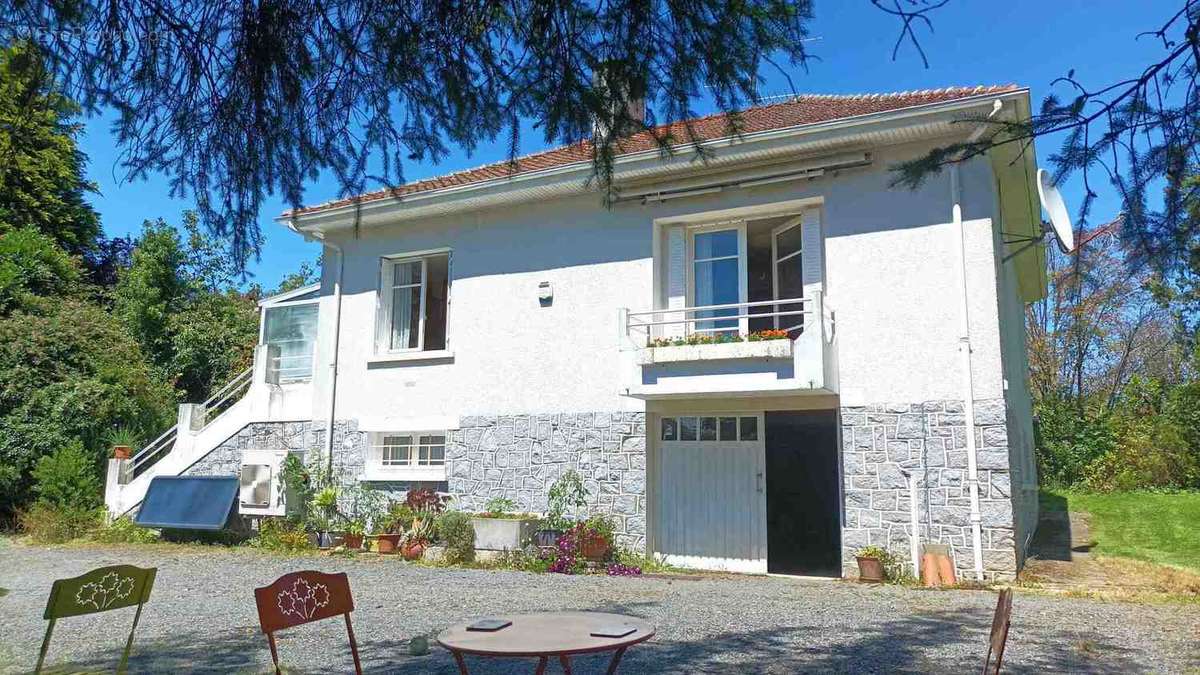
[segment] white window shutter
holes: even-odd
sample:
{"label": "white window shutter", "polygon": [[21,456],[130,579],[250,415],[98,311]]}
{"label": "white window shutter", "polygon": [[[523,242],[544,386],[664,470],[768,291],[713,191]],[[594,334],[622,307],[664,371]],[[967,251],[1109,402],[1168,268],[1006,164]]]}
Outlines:
{"label": "white window shutter", "polygon": [[801,227],[803,270],[802,274],[806,298],[811,296],[812,291],[823,291],[824,270],[823,263],[823,244],[819,209],[808,209],[802,215]]}
{"label": "white window shutter", "polygon": [[378,289],[376,294],[375,353],[382,354],[388,351],[388,339],[390,335],[389,317],[387,315],[387,307],[390,299],[384,294],[390,294],[390,288],[391,284],[387,282],[391,274],[391,262],[385,259],[381,263],[378,281]]}
{"label": "white window shutter", "polygon": [[[666,309],[681,309],[686,307],[686,239],[684,226],[672,226],[667,231],[667,240],[666,244],[667,254]],[[663,337],[675,337],[684,335],[686,331],[684,324],[668,324],[663,326]],[[684,314],[676,312],[668,314],[664,319],[684,319]]]}

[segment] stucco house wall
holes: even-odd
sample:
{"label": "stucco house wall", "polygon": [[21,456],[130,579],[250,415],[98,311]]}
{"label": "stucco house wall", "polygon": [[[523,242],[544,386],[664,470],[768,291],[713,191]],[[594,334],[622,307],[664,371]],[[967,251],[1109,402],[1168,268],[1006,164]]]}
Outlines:
{"label": "stucco house wall", "polygon": [[[944,369],[957,363],[958,287],[948,177],[934,176],[916,191],[889,187],[889,165],[933,146],[917,145],[876,152],[872,167],[778,187],[763,187],[648,206],[624,203],[606,210],[595,193],[516,209],[493,210],[361,230],[330,238],[346,252],[339,366],[338,409],[360,417],[405,418],[591,410],[641,411],[644,404],[619,394],[617,308],[651,309],[653,300],[652,221],[657,218],[801,199],[823,199],[827,301],[837,314],[841,397],[844,405],[864,405],[885,400],[926,400],[962,397],[957,380]],[[389,361],[372,359],[381,257],[447,247],[452,251],[448,341],[454,359]],[[966,163],[963,174],[976,398],[1003,396],[991,214],[992,196],[990,168],[982,160]],[[327,366],[331,355],[334,266],[325,265],[317,364]],[[313,384],[314,416],[324,416],[329,369],[318,367]],[[547,307],[538,303],[537,288],[540,281],[551,282],[555,300]]]}
{"label": "stucco house wall", "polygon": [[[546,487],[568,467],[583,471],[595,498],[594,510],[615,514],[623,542],[641,547],[651,526],[646,503],[646,453],[654,448],[653,414],[660,406],[623,396],[616,308],[652,309],[654,219],[795,200],[811,200],[821,206],[827,303],[836,314],[840,396],[821,402],[842,412],[844,561],[850,565],[854,546],[875,542],[903,552],[908,546],[908,495],[894,480],[900,468],[925,470],[922,539],[951,542],[963,571],[970,562],[959,337],[961,294],[948,174],[933,176],[916,190],[890,186],[890,165],[935,146],[923,143],[872,150],[873,165],[818,178],[648,205],[625,203],[606,210],[596,194],[334,233],[328,241],[345,252],[335,420],[341,429],[447,429],[447,486],[465,505],[479,505],[489,496],[510,495],[523,508],[542,509]],[[1023,330],[1015,285],[1000,265],[993,176],[988,162],[978,158],[961,166],[974,390],[978,411],[973,431],[987,460],[980,480],[985,516],[986,565],[993,576],[1011,575],[1017,565],[1011,542],[1027,529],[1027,515],[1018,528],[1007,491],[1024,460],[1009,458],[1008,437],[1016,439],[1019,453],[1032,452],[1027,394],[1007,393],[1004,381],[1023,383]],[[447,355],[435,359],[375,357],[374,345],[381,258],[444,248],[452,250]],[[335,265],[325,265],[313,396],[314,428],[322,428],[327,408],[333,333]],[[783,397],[761,404],[768,409],[813,407],[812,397]],[[550,282],[555,297],[548,306],[538,301],[538,283]],[[913,427],[899,428],[900,414],[920,417],[919,434]],[[753,409],[756,400],[746,398],[735,407]]]}

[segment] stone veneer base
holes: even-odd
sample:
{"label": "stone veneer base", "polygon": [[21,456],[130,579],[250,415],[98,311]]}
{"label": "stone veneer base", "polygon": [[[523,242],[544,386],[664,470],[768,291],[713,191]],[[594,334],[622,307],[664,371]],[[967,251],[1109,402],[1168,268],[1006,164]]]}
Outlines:
{"label": "stone veneer base", "polygon": [[[961,400],[915,402],[841,408],[845,521],[843,525],[843,569],[848,577],[858,573],[853,553],[862,546],[877,545],[892,551],[910,574],[911,500],[905,470],[917,477],[920,542],[948,544],[960,579],[974,579],[966,441],[967,426]],[[976,439],[984,571],[988,579],[1003,580],[1015,577],[1016,565],[1005,405],[1002,399],[976,400],[974,430]]]}
{"label": "stone veneer base", "polygon": [[[969,498],[966,480],[966,425],[961,400],[882,404],[840,408],[844,502],[842,553],[844,574],[856,575],[855,550],[869,544],[886,547],[909,567],[910,503],[905,469],[919,477],[918,509],[921,541],[949,544],[960,578],[973,578]],[[488,499],[499,495],[515,500],[520,510],[545,512],[547,490],[568,468],[580,471],[593,498],[589,511],[613,516],[621,545],[644,551],[646,532],[646,414],[633,412],[586,412],[463,417],[460,428],[447,433],[447,482],[440,486],[455,496],[459,509],[480,511]],[[977,400],[975,422],[985,571],[988,579],[1011,579],[1016,571],[1008,444],[1003,399]],[[194,475],[237,475],[244,449],[323,450],[324,427],[307,422],[251,423],[185,472]],[[348,484],[361,477],[370,437],[352,420],[335,423],[334,464]],[[372,484],[398,498],[413,485],[402,482]]]}
{"label": "stone veneer base", "polygon": [[[637,550],[644,550],[646,527],[646,434],[644,413],[622,412],[587,412],[464,417],[459,429],[448,431],[446,450],[446,482],[437,487],[454,495],[456,508],[469,511],[481,511],[489,498],[500,496],[515,500],[520,511],[545,512],[548,491],[555,480],[570,468],[580,472],[592,497],[588,511],[612,516],[619,544]],[[295,452],[324,451],[324,427],[307,422],[251,423],[184,472],[193,475],[238,475],[243,451],[250,449],[284,449]],[[370,434],[358,430],[356,420],[338,421],[334,427],[334,466],[346,484],[354,483],[362,475]],[[372,481],[372,485],[399,499],[414,483]]]}

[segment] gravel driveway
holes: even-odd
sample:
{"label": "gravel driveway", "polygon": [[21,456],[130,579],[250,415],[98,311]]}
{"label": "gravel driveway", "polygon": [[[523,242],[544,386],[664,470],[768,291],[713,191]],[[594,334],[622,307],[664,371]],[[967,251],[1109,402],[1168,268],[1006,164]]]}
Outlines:
{"label": "gravel driveway", "polygon": [[[33,548],[0,539],[0,586],[10,591],[0,599],[0,672],[27,672],[33,668],[45,623],[41,617],[52,579],[77,575],[93,567],[123,562],[160,568],[153,595],[144,612],[131,663],[132,672],[267,672],[271,659],[259,629],[251,591],[285,572],[305,568],[348,572],[357,605],[353,618],[366,671],[374,673],[456,673],[452,658],[440,648],[423,657],[407,656],[406,643],[413,635],[434,634],[448,624],[481,615],[565,609],[595,609],[644,616],[658,626],[658,637],[628,652],[620,672],[721,673],[876,672],[977,672],[984,652],[995,595],[983,592],[927,591],[832,582],[757,577],[688,579],[579,577],[413,567],[395,559],[284,558],[248,552],[210,551],[172,547],[112,548]],[[1200,618],[1194,607],[1111,603],[1018,593],[1007,661],[1010,672],[1185,672],[1200,668]],[[114,669],[133,609],[61,621],[56,629],[49,662],[64,671]],[[281,656],[292,672],[349,672],[350,660],[341,622],[327,621],[280,634]],[[534,661],[469,661],[473,673],[529,673]],[[602,673],[607,662],[593,657],[575,659],[576,673]]]}

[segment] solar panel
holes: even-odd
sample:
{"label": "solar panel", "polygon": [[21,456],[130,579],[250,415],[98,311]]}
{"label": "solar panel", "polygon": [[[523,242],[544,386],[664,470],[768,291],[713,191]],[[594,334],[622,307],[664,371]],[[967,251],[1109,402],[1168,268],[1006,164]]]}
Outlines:
{"label": "solar panel", "polygon": [[152,479],[135,521],[138,525],[157,528],[216,530],[224,528],[233,510],[239,489],[239,478],[234,476],[159,476]]}

